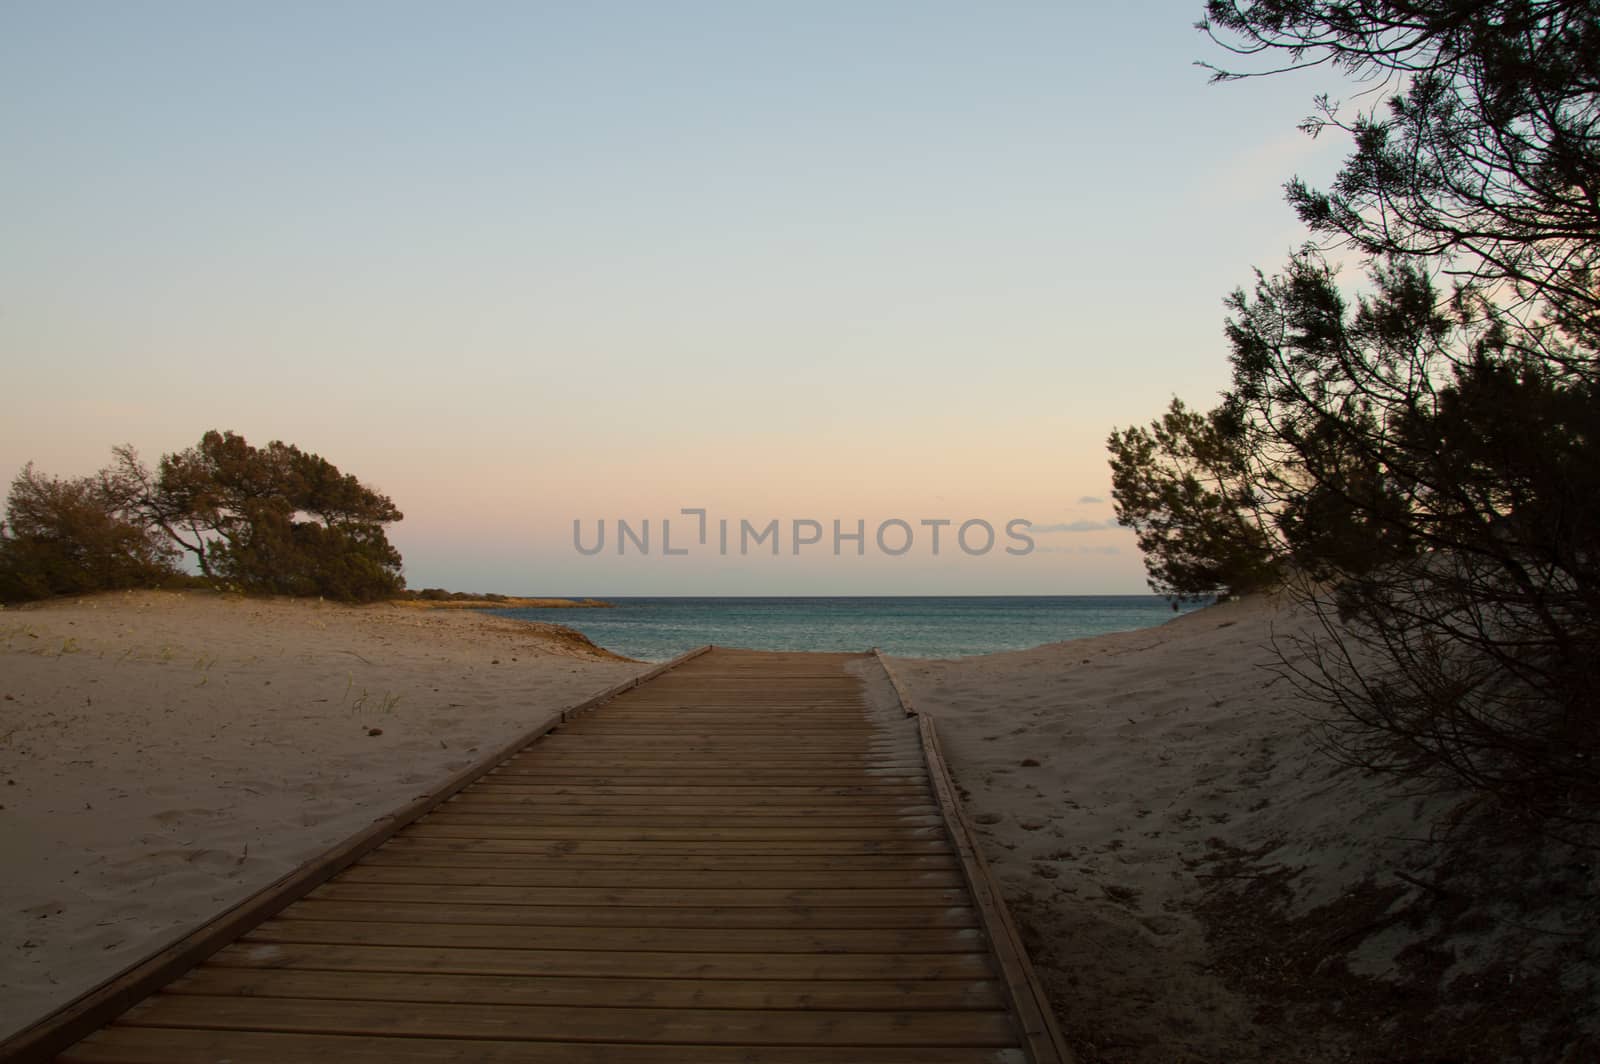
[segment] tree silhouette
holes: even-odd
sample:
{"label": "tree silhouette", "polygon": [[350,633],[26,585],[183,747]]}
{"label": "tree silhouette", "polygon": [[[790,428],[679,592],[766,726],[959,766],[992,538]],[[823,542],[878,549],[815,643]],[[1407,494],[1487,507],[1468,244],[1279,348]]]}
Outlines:
{"label": "tree silhouette", "polygon": [[1316,191],[1297,179],[1288,184],[1288,198],[1312,231],[1376,257],[1422,256],[1493,296],[1503,313],[1537,335],[1539,319],[1585,341],[1586,351],[1570,351],[1557,342],[1543,354],[1558,363],[1572,355],[1591,368],[1600,321],[1600,294],[1594,273],[1600,246],[1600,5],[1588,0],[1488,0],[1380,0],[1354,5],[1338,0],[1209,0],[1201,27],[1245,64],[1259,58],[1284,64],[1255,71],[1214,67],[1216,81],[1258,76],[1289,68],[1326,64],[1368,87],[1353,115],[1323,96],[1303,127],[1313,134],[1336,128],[1350,135],[1355,148],[1330,189]]}
{"label": "tree silhouette", "polygon": [[115,466],[90,477],[64,479],[40,475],[29,462],[13,481],[7,501],[5,522],[0,527],[0,600],[19,600],[99,590],[147,586],[168,581],[178,575],[173,560],[176,552],[163,534],[145,524],[137,508],[137,486],[120,477]]}
{"label": "tree silhouette", "polygon": [[[1228,489],[1162,495],[1141,485],[1183,482],[1194,456],[1155,437],[1113,436],[1112,472],[1137,470],[1127,494],[1136,529],[1142,511],[1181,517],[1183,536],[1141,537],[1152,577],[1224,564],[1241,538],[1206,535],[1208,528],[1253,528],[1293,594],[1322,624],[1284,648],[1282,668],[1328,707],[1333,746],[1355,763],[1486,791],[1541,824],[1600,825],[1600,390],[1600,4],[1588,2],[1385,0],[1353,5],[1337,0],[1210,0],[1201,28],[1254,70],[1212,67],[1222,81],[1326,64],[1362,87],[1354,114],[1321,97],[1305,130],[1349,134],[1354,148],[1329,190],[1291,180],[1286,194],[1318,241],[1228,301],[1233,384],[1207,422],[1223,437],[1212,449],[1237,456]],[[1322,252],[1340,244],[1364,256],[1364,293],[1350,297]]]}
{"label": "tree silhouette", "polygon": [[126,477],[143,485],[139,502],[143,515],[188,552],[207,577],[242,590],[367,601],[394,594],[403,587],[401,555],[389,542],[383,527],[404,517],[387,496],[377,493],[320,456],[277,440],[257,449],[236,433],[207,431],[196,446],[163,457],[153,476],[130,453],[118,452]]}
{"label": "tree silhouette", "polygon": [[1245,480],[1246,458],[1234,435],[1221,422],[1223,410],[1201,415],[1174,398],[1167,412],[1147,428],[1136,426],[1112,432],[1108,440],[1116,517],[1121,524],[1133,528],[1146,559],[1152,590],[1177,599],[1192,599],[1220,593],[1242,593],[1273,584],[1278,572],[1267,538],[1251,517],[1250,491]]}

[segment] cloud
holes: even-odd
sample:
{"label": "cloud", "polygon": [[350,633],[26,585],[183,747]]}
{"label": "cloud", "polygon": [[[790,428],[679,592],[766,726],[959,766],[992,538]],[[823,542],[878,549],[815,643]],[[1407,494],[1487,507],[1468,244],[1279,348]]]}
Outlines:
{"label": "cloud", "polygon": [[1103,504],[1105,500],[1103,498],[1094,496],[1082,496],[1076,501],[1080,505],[1092,505]]}
{"label": "cloud", "polygon": [[1045,553],[1071,555],[1085,555],[1104,556],[1119,555],[1123,553],[1120,547],[1110,545],[1104,546],[1096,546],[1080,545],[1075,548],[1070,546],[1040,545],[1034,548],[1034,553]]}
{"label": "cloud", "polygon": [[1065,533],[1076,533],[1109,530],[1119,527],[1114,520],[1078,520],[1070,522],[1045,525],[1034,524],[1029,526],[1029,531],[1036,534]]}

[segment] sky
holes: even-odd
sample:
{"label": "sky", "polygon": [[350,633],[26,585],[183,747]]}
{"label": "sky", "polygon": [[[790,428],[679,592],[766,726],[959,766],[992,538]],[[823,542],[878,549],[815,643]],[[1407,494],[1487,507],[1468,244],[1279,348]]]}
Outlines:
{"label": "sky", "polygon": [[[811,2],[382,3],[0,2],[0,476],[8,483],[29,460],[50,475],[89,474],[126,442],[152,462],[217,428],[313,450],[393,498],[407,517],[391,528],[410,586],[549,595],[1112,594],[1146,590],[1133,533],[1113,524],[1105,440],[1112,428],[1152,420],[1174,395],[1206,407],[1227,384],[1223,297],[1281,264],[1306,235],[1281,196],[1290,176],[1327,183],[1348,145],[1296,131],[1317,93],[1339,89],[1319,73],[1212,86],[1194,61],[1224,58],[1194,27],[1200,2],[1063,3]],[[740,550],[740,522],[778,525],[777,542]],[[1019,519],[1033,526],[1027,553],[1005,530]],[[648,553],[617,530],[651,528]],[[728,552],[717,549],[721,520],[734,529]]]}

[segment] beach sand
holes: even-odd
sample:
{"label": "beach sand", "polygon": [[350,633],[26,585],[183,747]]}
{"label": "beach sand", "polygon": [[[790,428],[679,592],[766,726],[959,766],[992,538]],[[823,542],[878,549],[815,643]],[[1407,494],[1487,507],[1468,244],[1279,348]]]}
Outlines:
{"label": "beach sand", "polygon": [[1270,598],[1253,598],[1200,610],[1155,628],[953,661],[891,660],[919,711],[933,715],[983,846],[1080,1063],[1594,1059],[1600,934],[1591,859],[1513,831],[1503,838],[1483,836],[1460,795],[1407,793],[1388,778],[1339,765],[1321,744],[1324,709],[1303,699],[1277,670],[1274,643],[1309,629],[1306,616]]}
{"label": "beach sand", "polygon": [[[1406,796],[1378,777],[1341,767],[1319,750],[1313,709],[1273,670],[1272,640],[1307,623],[1289,607],[1263,597],[1204,609],[1151,629],[952,661],[891,660],[918,709],[933,716],[985,850],[1081,1063],[1519,1059],[1497,1048],[1554,1029],[1520,1059],[1562,1060],[1580,1028],[1593,1033],[1599,924],[1590,865],[1517,841],[1443,849],[1459,798]],[[135,593],[0,610],[0,942],[0,1033],[22,1026],[419,794],[541,717],[646,668],[603,656],[575,633],[462,611],[340,606],[186,593]],[[1522,894],[1492,906],[1473,899],[1504,893],[1508,884],[1483,877],[1508,868]],[[1398,1057],[1419,1038],[1445,1055]]]}
{"label": "beach sand", "polygon": [[600,651],[569,630],[470,612],[254,599],[201,592],[136,592],[57,601],[0,611],[0,966],[0,1037],[17,1030],[417,796],[544,717],[647,668]]}

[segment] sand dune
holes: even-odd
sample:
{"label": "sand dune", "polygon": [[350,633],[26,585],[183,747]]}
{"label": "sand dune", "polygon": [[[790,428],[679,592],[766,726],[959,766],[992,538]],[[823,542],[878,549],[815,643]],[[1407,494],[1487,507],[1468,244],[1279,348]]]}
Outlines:
{"label": "sand dune", "polygon": [[994,868],[1081,1062],[1583,1059],[1595,1048],[1598,927],[1593,882],[1564,852],[1517,835],[1444,844],[1461,797],[1408,795],[1381,777],[1342,767],[1322,752],[1315,718],[1321,715],[1274,672],[1273,642],[1308,622],[1289,607],[1261,597],[1198,611],[1156,628],[954,661],[894,660],[920,711],[933,714]]}

